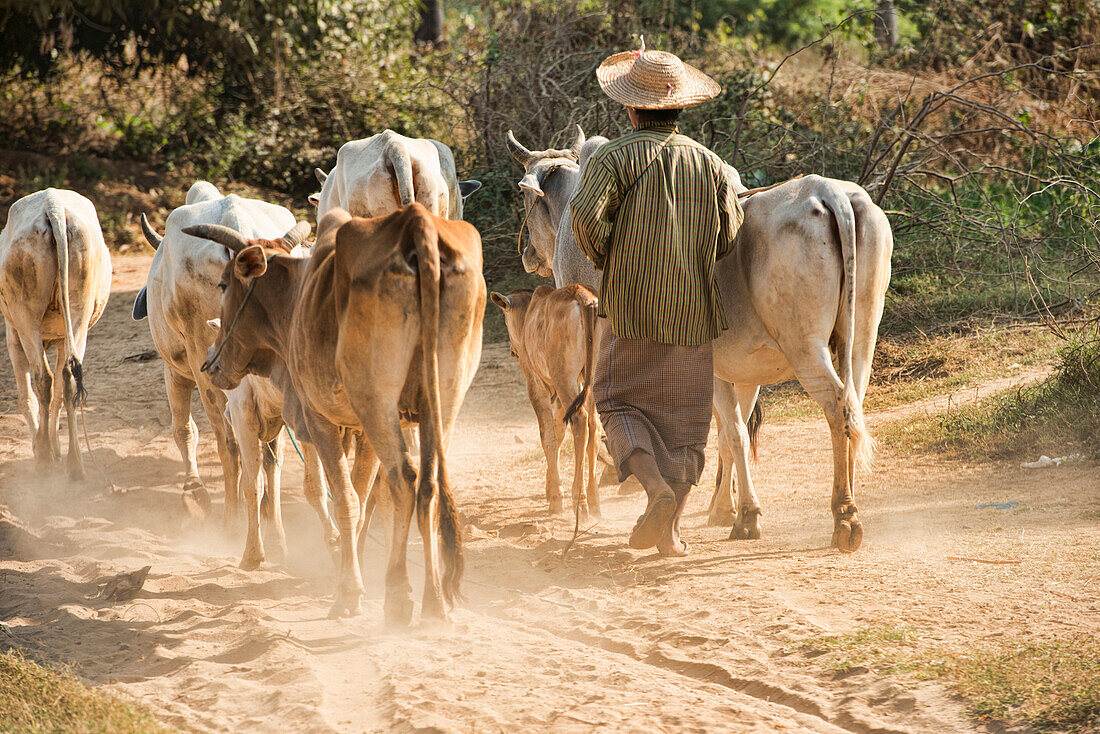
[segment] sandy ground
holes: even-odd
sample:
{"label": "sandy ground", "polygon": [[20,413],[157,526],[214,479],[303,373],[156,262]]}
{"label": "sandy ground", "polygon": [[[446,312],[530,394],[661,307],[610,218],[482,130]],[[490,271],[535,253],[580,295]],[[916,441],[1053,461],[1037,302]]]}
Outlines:
{"label": "sandy ground", "polygon": [[[89,682],[134,697],[164,721],[200,731],[413,731],[434,732],[563,731],[692,731],[936,732],[981,730],[967,719],[962,705],[938,684],[904,685],[861,668],[839,675],[813,663],[799,640],[880,625],[903,625],[960,646],[1099,631],[1100,471],[1081,464],[1028,472],[1013,465],[968,465],[931,458],[882,455],[875,473],[862,479],[857,499],[867,534],[861,551],[848,557],[829,549],[830,447],[823,419],[765,425],[755,477],[763,506],[763,540],[729,542],[723,529],[704,526],[709,489],[692,494],[685,524],[693,555],[672,561],[626,548],[625,539],[643,499],[604,491],[605,520],[582,537],[563,563],[572,520],[547,516],[542,491],[543,465],[535,423],[517,367],[502,345],[490,345],[458,424],[450,455],[452,478],[468,528],[468,601],[454,612],[451,631],[422,628],[396,633],[382,628],[382,532],[372,529],[364,572],[368,595],[362,617],[328,621],[335,575],[315,517],[300,494],[301,464],[290,452],[283,485],[291,559],[247,574],[237,568],[244,528],[222,529],[218,490],[213,522],[187,520],[178,496],[183,467],[172,439],[159,362],[123,362],[124,358],[152,348],[146,325],[129,320],[129,308],[150,259],[116,258],[115,292],[105,317],[92,331],[86,367],[89,394],[88,425],[97,460],[123,492],[105,493],[96,481],[73,485],[62,474],[36,475],[7,360],[0,360],[0,559],[0,645],[20,647],[41,660],[71,662]],[[96,580],[147,565],[153,566],[139,598],[119,604],[96,599]],[[203,477],[214,487],[219,480],[212,437],[205,429],[200,443]],[[414,588],[420,589],[419,539],[410,550]],[[949,557],[1019,560],[1015,566],[959,561]],[[976,509],[976,504],[1017,501],[1015,510]],[[872,425],[906,414],[872,417]]]}

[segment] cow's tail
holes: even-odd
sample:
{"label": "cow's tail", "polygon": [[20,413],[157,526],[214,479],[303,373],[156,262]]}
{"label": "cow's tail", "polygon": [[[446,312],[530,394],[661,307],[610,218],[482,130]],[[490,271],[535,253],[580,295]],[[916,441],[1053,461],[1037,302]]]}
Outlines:
{"label": "cow's tail", "polygon": [[597,308],[596,302],[590,299],[586,301],[578,299],[577,303],[581,307],[584,327],[586,357],[583,375],[583,383],[581,391],[567,409],[564,418],[564,423],[569,424],[577,411],[586,403],[591,392],[595,347],[594,343],[596,330]]}
{"label": "cow's tail", "polygon": [[[412,224],[412,234],[418,260],[422,359],[422,393],[428,414],[420,416],[421,436],[421,459],[416,498],[418,514],[429,510],[433,492],[433,479],[437,480],[439,490],[438,525],[441,538],[444,569],[442,588],[445,599],[451,603],[460,598],[460,584],[464,569],[464,558],[457,509],[450,489],[446,471],[439,380],[438,355],[441,272],[437,230],[431,214],[420,205],[414,205],[415,218]],[[425,427],[428,439],[424,440]]]}
{"label": "cow's tail", "polygon": [[70,307],[69,284],[69,259],[66,214],[64,207],[53,195],[47,195],[45,213],[52,230],[58,264],[60,300],[65,332],[65,347],[68,353],[66,365],[75,383],[74,404],[79,405],[85,404],[86,394],[83,379],[82,355],[78,354],[74,340]]}
{"label": "cow's tail", "polygon": [[412,162],[406,147],[395,141],[390,141],[385,148],[384,154],[387,162],[394,174],[399,203],[401,207],[411,204],[415,199]]}
{"label": "cow's tail", "polygon": [[837,187],[829,184],[824,187],[823,202],[832,212],[836,221],[840,238],[843,269],[843,279],[840,314],[840,327],[843,338],[843,353],[839,355],[840,377],[843,384],[841,399],[846,432],[852,443],[852,451],[856,465],[863,469],[870,468],[874,451],[874,443],[865,425],[861,401],[858,395],[853,367],[853,353],[856,330],[855,294],[856,276],[856,226],[854,210],[847,195]]}
{"label": "cow's tail", "polygon": [[764,420],[764,412],[761,400],[758,395],[748,419],[747,424],[747,430],[749,438],[751,453],[754,461],[758,461],[758,438],[759,432]]}

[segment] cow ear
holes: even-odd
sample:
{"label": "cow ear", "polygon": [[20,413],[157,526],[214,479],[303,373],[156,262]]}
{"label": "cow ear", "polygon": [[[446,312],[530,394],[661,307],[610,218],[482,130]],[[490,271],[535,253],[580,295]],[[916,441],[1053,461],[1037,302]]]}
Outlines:
{"label": "cow ear", "polygon": [[319,208],[319,203],[320,193],[314,193],[307,197],[308,202],[314,206],[315,208]]}
{"label": "cow ear", "polygon": [[481,182],[477,180],[463,180],[458,182],[460,193],[463,199],[468,197],[479,190],[482,186]]}
{"label": "cow ear", "polygon": [[212,331],[217,332],[221,329],[221,322],[220,318],[215,318],[213,319],[207,320],[206,324]]}
{"label": "cow ear", "polygon": [[254,244],[244,249],[237,254],[234,263],[234,273],[238,279],[247,284],[254,278],[262,276],[267,271],[267,259],[263,247]]}
{"label": "cow ear", "polygon": [[497,292],[492,292],[490,297],[493,302],[504,311],[507,311],[510,307],[510,300],[505,296]]}
{"label": "cow ear", "polygon": [[543,197],[544,193],[541,187],[541,181],[539,176],[534,172],[529,172],[520,180],[519,184],[520,190],[527,190],[533,192],[536,196]]}

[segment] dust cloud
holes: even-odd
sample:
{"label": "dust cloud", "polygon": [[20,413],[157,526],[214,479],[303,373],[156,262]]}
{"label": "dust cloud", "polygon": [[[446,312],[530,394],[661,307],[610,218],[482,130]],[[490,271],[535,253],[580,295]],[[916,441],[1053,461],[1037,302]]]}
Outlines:
{"label": "dust cloud", "polygon": [[[173,441],[159,362],[123,362],[123,358],[152,348],[146,326],[129,320],[129,305],[148,268],[149,258],[117,258],[113,300],[89,339],[87,421],[96,458],[121,492],[104,491],[90,462],[88,483],[71,484],[61,472],[36,473],[7,361],[0,361],[0,568],[0,642],[48,662],[71,662],[86,680],[137,700],[166,722],[199,731],[442,731],[700,731],[929,732],[978,730],[944,688],[933,683],[905,684],[863,669],[840,675],[815,663],[800,644],[808,638],[886,624],[904,625],[958,644],[979,644],[994,627],[1010,637],[1035,628],[1096,633],[1096,604],[1072,589],[1087,587],[1098,531],[1083,512],[1100,501],[1094,467],[1056,467],[1039,477],[1005,466],[968,467],[927,459],[886,456],[856,492],[867,535],[861,551],[848,557],[828,549],[831,458],[823,420],[766,424],[755,476],[763,508],[763,540],[728,543],[726,529],[705,527],[709,488],[694,491],[684,518],[690,556],[673,560],[627,549],[625,539],[643,503],[641,496],[603,488],[604,519],[584,532],[563,560],[574,527],[571,516],[547,516],[538,435],[519,372],[503,346],[489,345],[448,451],[452,482],[466,526],[467,600],[454,611],[449,629],[415,624],[404,632],[383,628],[384,533],[374,524],[364,554],[365,612],[355,619],[327,619],[336,577],[315,516],[301,495],[302,465],[288,449],[283,484],[289,560],[246,573],[238,568],[245,528],[223,526],[215,446],[196,402],[202,476],[213,491],[216,511],[205,524],[186,518],[180,500],[182,465]],[[140,595],[118,604],[96,598],[101,579],[152,565]],[[982,500],[1025,497],[1029,511],[996,514],[974,509]],[[422,549],[414,531],[408,554],[415,600],[422,590]],[[1017,566],[985,566],[948,560],[952,556],[1020,558]],[[563,455],[563,479],[572,473]]]}

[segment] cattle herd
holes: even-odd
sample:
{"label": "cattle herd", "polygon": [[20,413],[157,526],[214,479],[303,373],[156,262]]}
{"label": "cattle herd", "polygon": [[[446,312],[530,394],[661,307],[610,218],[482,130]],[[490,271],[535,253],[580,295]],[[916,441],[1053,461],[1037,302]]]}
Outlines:
{"label": "cattle herd", "polygon": [[[207,181],[195,183],[158,233],[143,215],[142,227],[155,255],[132,314],[147,321],[162,362],[174,436],[185,465],[183,504],[196,517],[210,513],[210,496],[199,475],[191,397],[196,388],[217,442],[224,480],[226,522],[238,523],[243,504],[248,528],[241,566],[248,570],[287,553],[278,492],[284,433],[297,442],[305,465],[303,486],[339,572],[332,615],[356,614],[363,594],[358,547],[376,508],[387,527],[386,622],[408,625],[413,609],[405,554],[413,514],[424,542],[423,617],[443,619],[459,593],[464,560],[457,507],[448,481],[445,454],[456,417],[480,360],[486,296],[480,234],[463,219],[463,200],[481,184],[458,180],[452,151],[440,141],[409,139],[389,130],[343,146],[330,173],[318,169],[317,236],[309,246],[310,226],[282,206],[222,193]],[[892,236],[887,218],[861,187],[813,175],[765,189],[745,190],[735,169],[726,170],[742,199],[745,218],[734,253],[720,261],[717,274],[729,328],[714,344],[714,412],[719,428],[720,470],[708,521],[733,526],[730,538],[759,538],[761,510],[748,469],[760,421],[759,386],[796,378],[824,410],[833,440],[833,543],[842,551],[856,551],[863,535],[853,498],[855,469],[869,461],[873,447],[861,413],[889,276]],[[568,424],[575,442],[572,507],[578,519],[601,514],[595,477],[600,429],[590,389],[594,357],[608,324],[596,316],[599,275],[572,238],[568,206],[588,158],[606,139],[586,139],[580,129],[571,148],[530,151],[508,133],[507,148],[524,169],[520,255],[526,271],[553,278],[556,286],[491,295],[504,314],[513,353],[522,368],[547,460],[546,495],[551,513],[563,511],[557,456]],[[89,330],[105,309],[111,282],[111,262],[92,202],[75,192],[47,188],[14,202],[0,237],[0,301],[19,399],[40,469],[60,460],[59,413],[67,409],[69,476],[84,477],[74,411],[84,400],[83,359]],[[273,546],[265,552],[261,521]],[[52,369],[45,351],[57,347]]]}

